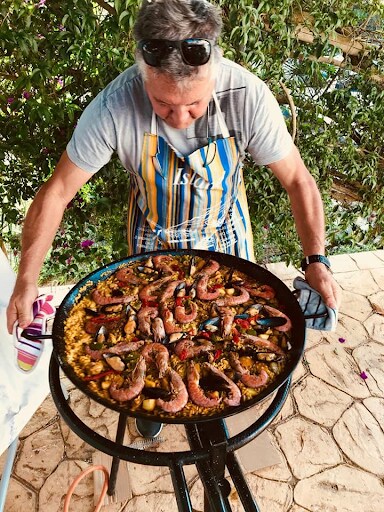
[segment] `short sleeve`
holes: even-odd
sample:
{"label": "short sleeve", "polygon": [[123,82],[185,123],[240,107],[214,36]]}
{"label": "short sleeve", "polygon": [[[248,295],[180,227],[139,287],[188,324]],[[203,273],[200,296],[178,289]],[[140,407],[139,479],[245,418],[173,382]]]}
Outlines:
{"label": "short sleeve", "polygon": [[92,173],[96,172],[108,163],[113,153],[116,149],[116,132],[113,120],[109,110],[104,102],[102,91],[86,108],[80,118],[66,149],[68,156],[73,163],[85,171]]}
{"label": "short sleeve", "polygon": [[282,159],[288,155],[293,146],[293,141],[291,136],[288,131],[284,118],[277,101],[268,87],[263,82],[259,82],[259,87],[257,93],[257,101],[256,101],[251,133],[247,150],[248,150],[257,165],[267,165]]}

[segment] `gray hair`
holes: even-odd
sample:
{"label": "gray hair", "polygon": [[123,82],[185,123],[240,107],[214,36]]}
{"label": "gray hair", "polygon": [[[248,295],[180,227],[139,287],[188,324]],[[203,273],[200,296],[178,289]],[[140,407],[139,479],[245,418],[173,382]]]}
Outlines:
{"label": "gray hair", "polygon": [[[157,39],[180,40],[188,38],[205,38],[216,42],[221,33],[222,23],[220,9],[205,0],[143,0],[134,28],[134,34],[137,41],[145,39]],[[157,74],[166,74],[176,81],[180,82],[188,78],[198,78],[202,72],[202,67],[209,66],[215,67],[221,58],[221,50],[215,43],[209,63],[204,66],[190,66],[184,63],[179,52],[171,52],[169,56],[165,58],[160,67],[151,69]],[[138,48],[136,52],[136,61],[145,80],[147,66],[143,60],[141,52]]]}

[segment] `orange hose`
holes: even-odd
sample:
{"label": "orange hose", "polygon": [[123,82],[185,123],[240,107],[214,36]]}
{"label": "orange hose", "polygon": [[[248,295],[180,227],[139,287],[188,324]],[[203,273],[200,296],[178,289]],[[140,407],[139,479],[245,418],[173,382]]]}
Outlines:
{"label": "orange hose", "polygon": [[78,477],[74,480],[69,489],[64,503],[64,507],[63,512],[69,512],[69,506],[70,500],[75,489],[79,483],[85,476],[94,471],[99,470],[103,471],[104,475],[104,481],[102,490],[94,512],[99,512],[103,504],[104,499],[108,489],[109,481],[109,475],[108,471],[106,467],[102,465],[98,465],[96,466],[92,466],[83,471]]}

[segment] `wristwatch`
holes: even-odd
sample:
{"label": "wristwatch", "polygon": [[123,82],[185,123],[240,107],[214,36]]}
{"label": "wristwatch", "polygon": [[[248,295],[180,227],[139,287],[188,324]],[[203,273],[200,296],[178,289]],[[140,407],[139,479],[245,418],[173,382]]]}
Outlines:
{"label": "wristwatch", "polygon": [[311,256],[306,256],[301,262],[301,267],[302,271],[306,270],[309,264],[319,262],[324,264],[328,269],[329,270],[331,270],[331,265],[329,259],[323,255],[309,255]]}

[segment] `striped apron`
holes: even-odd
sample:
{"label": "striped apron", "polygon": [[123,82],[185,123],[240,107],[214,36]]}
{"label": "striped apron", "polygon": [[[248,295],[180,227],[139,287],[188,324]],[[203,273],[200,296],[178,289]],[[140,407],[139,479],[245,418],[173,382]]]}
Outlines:
{"label": "striped apron", "polygon": [[213,95],[218,115],[219,124],[223,138],[212,141],[208,138],[208,145],[200,148],[189,155],[182,155],[157,134],[156,114],[152,113],[151,133],[144,133],[141,163],[138,173],[131,173],[131,188],[129,201],[127,231],[129,254],[162,249],[202,249],[232,254],[254,262],[253,240],[241,164],[235,138],[230,136],[215,93]]}

